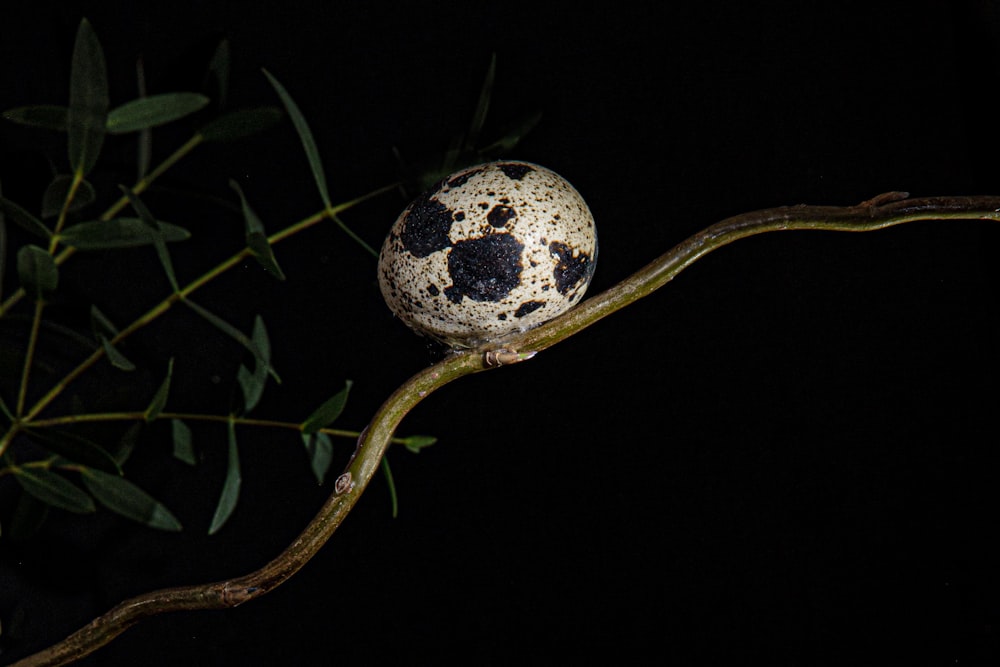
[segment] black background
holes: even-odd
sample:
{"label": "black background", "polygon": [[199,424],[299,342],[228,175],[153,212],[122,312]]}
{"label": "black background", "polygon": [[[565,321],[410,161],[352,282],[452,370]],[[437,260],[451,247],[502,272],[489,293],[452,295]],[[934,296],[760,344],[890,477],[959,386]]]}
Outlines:
{"label": "black background", "polygon": [[[178,614],[141,623],[83,664],[331,664],[598,660],[679,664],[994,664],[1000,657],[996,531],[997,230],[988,222],[936,222],[862,235],[797,232],[751,238],[705,258],[662,291],[521,365],[464,379],[433,395],[406,418],[401,432],[435,434],[441,441],[419,455],[390,452],[402,508],[392,520],[385,482],[378,477],[331,543],[283,588],[233,611]],[[919,196],[1000,193],[996,107],[1000,5],[982,1],[882,3],[618,3],[568,10],[528,3],[153,3],[29,3],[0,9],[0,107],[65,102],[72,41],[80,16],[88,16],[106,49],[113,105],[135,97],[134,59],[142,55],[151,93],[197,88],[214,43],[228,37],[234,58],[230,107],[279,103],[258,69],[264,66],[286,84],[312,125],[336,202],[394,181],[393,145],[416,159],[442,150],[467,122],[492,51],[499,60],[486,140],[524,112],[542,110],[543,122],[511,156],[547,165],[570,180],[587,199],[599,224],[601,251],[592,292],[612,285],[693,232],[731,214],[790,203],[850,205],[891,189]],[[84,518],[56,513],[30,544],[0,543],[0,662],[24,656],[61,638],[128,596],[159,587],[225,578],[258,568],[292,540],[332,489],[316,485],[293,433],[242,429],[243,498],[231,521],[216,537],[205,536],[225,466],[225,431],[211,425],[194,427],[203,462],[193,470],[171,459],[163,424],[148,429],[126,472],[177,512],[186,532],[159,534],[104,513]],[[341,427],[361,428],[388,393],[437,354],[392,318],[378,296],[373,260],[330,224],[283,242],[276,251],[289,280],[279,285],[249,263],[206,288],[197,299],[245,330],[262,313],[284,384],[269,386],[256,416],[298,421],[351,378],[356,382]],[[143,369],[128,378],[100,369],[76,391],[101,409],[144,407],[171,356],[177,357],[170,408],[226,413],[241,352],[189,313],[171,312],[123,348]],[[234,199],[225,182],[236,177],[271,231],[318,211],[320,204],[294,130],[288,123],[242,144],[201,148],[162,183]],[[166,293],[152,251],[110,257],[77,256],[62,274],[66,295],[98,300],[122,324]],[[239,216],[214,205],[160,192],[147,198],[157,215],[192,229],[196,240],[174,251],[181,281],[190,280],[240,246]],[[60,139],[7,124],[0,128],[3,194],[30,207],[49,178],[46,154],[66,169]],[[344,216],[361,236],[376,246],[406,200],[391,194]],[[130,139],[108,143],[102,192],[132,178]],[[188,135],[183,123],[154,135],[154,158],[162,158]],[[14,482],[0,478],[0,521],[9,517]],[[47,312],[70,323],[79,313],[58,302]],[[353,445],[337,442],[338,471]]]}

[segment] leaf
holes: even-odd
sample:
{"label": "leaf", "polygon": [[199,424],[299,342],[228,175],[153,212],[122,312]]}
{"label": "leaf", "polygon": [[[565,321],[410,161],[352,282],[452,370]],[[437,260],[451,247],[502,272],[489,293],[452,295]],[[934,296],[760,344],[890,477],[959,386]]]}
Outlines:
{"label": "leaf", "polygon": [[298,106],[280,82],[264,68],[263,72],[273,86],[286,109],[303,145],[309,165],[324,205],[327,209],[331,208],[331,201],[328,193],[324,171],[318,150],[309,127]]}
{"label": "leaf", "polygon": [[285,276],[277,262],[276,258],[266,236],[264,226],[262,222],[250,206],[239,184],[234,180],[230,180],[230,185],[237,193],[240,199],[246,228],[246,244],[255,258],[265,270],[273,275],[279,280],[285,280]]}
{"label": "leaf", "polygon": [[145,420],[147,423],[156,419],[160,414],[165,406],[168,398],[174,361],[172,357],[168,363],[167,373],[165,378],[158,389],[144,414]]}
{"label": "leaf", "polygon": [[227,100],[229,85],[230,63],[231,59],[230,52],[230,45],[228,39],[222,39],[217,46],[209,62],[206,73],[206,87],[213,91],[213,95],[216,99],[217,108],[225,108]]}
{"label": "leaf", "polygon": [[199,132],[205,142],[218,141],[223,142],[236,140],[256,134],[277,124],[283,116],[281,110],[275,107],[262,107],[258,108],[236,110],[222,115],[205,125]]}
{"label": "leaf", "polygon": [[179,287],[167,247],[159,223],[134,191],[123,185],[119,185],[120,190],[125,194],[133,208],[139,215],[142,221],[152,230],[153,244],[160,262],[175,293],[179,291]]}
{"label": "leaf", "polygon": [[226,476],[217,506],[209,529],[208,534],[213,535],[227,522],[235,508],[239,497],[241,482],[240,464],[235,434],[235,424],[231,419],[228,424],[228,459]]}
{"label": "leaf", "polygon": [[253,354],[256,360],[262,360],[269,374],[280,384],[280,378],[269,362],[269,348],[266,352],[259,349],[253,340],[227,322],[190,299],[184,298],[184,303],[218,329],[238,342]]}
{"label": "leaf", "polygon": [[255,352],[254,372],[241,364],[237,378],[244,397],[244,410],[249,413],[258,403],[265,388],[270,366],[270,356],[271,352],[270,343],[262,317],[258,315],[255,319],[251,337]]}
{"label": "leaf", "polygon": [[114,367],[124,371],[133,371],[137,367],[111,344],[107,337],[102,334],[99,337],[100,342],[109,361]]}
{"label": "leaf", "polygon": [[133,422],[127,429],[119,439],[117,444],[111,453],[117,464],[121,467],[127,462],[133,452],[143,425],[141,422]]}
{"label": "leaf", "polygon": [[437,442],[437,438],[433,436],[414,435],[403,439],[402,443],[406,449],[414,453],[419,453],[424,448],[431,446]]}
{"label": "leaf", "polygon": [[85,468],[81,471],[83,484],[101,504],[115,513],[153,528],[169,531],[178,531],[183,528],[174,515],[161,503],[137,486],[123,477],[106,473],[99,470]]}
{"label": "leaf", "polygon": [[135,99],[112,110],[107,114],[106,129],[109,134],[124,134],[162,125],[191,114],[205,107],[210,101],[208,97],[200,94],[188,92],[178,92],[176,93],[167,93]]}
{"label": "leaf", "polygon": [[171,419],[171,425],[173,452],[173,456],[177,459],[191,466],[195,466],[197,461],[193,447],[192,435],[189,427],[182,421],[178,419]]}
{"label": "leaf", "polygon": [[111,455],[104,448],[89,440],[73,433],[52,428],[43,429],[25,429],[29,438],[49,451],[70,461],[116,474],[121,472],[119,465]]}
{"label": "leaf", "polygon": [[[46,189],[42,199],[41,215],[43,219],[52,217],[59,214],[69,193],[74,177],[70,175],[57,175]],[[68,207],[67,212],[78,211],[93,202],[96,198],[96,193],[94,187],[88,181],[84,180],[78,186],[73,200]]]}
{"label": "leaf", "polygon": [[67,107],[58,105],[32,105],[14,108],[3,112],[2,118],[22,125],[57,131],[67,131],[67,117],[68,111]]}
{"label": "leaf", "polygon": [[52,237],[52,233],[40,220],[29,213],[23,208],[6,198],[0,197],[0,210],[12,221],[27,231],[39,237],[47,240]]}
{"label": "leaf", "polygon": [[15,477],[24,490],[38,500],[49,506],[80,514],[93,512],[97,509],[92,498],[83,491],[60,475],[45,469],[36,468],[15,467],[11,469]]}
{"label": "leaf", "polygon": [[524,117],[508,127],[498,140],[480,150],[479,154],[482,159],[487,160],[497,159],[511,151],[540,121],[543,113],[539,111]]}
{"label": "leaf", "polygon": [[[76,224],[65,229],[58,236],[58,241],[63,244],[81,250],[104,250],[136,247],[155,244],[157,236],[156,231],[139,218],[124,217],[105,221],[93,221]],[[190,233],[184,228],[168,223],[159,221],[159,235],[166,242],[184,241],[190,238]]]}
{"label": "leaf", "polygon": [[333,448],[331,438],[326,434],[318,431],[310,434],[302,433],[302,438],[312,471],[319,485],[323,484],[327,473],[333,460],[332,455]]}
{"label": "leaf", "polygon": [[71,65],[69,106],[66,120],[67,124],[70,165],[74,173],[88,174],[96,162],[104,139],[109,102],[106,64],[100,43],[89,22],[84,18],[80,23],[76,36]]}
{"label": "leaf", "polygon": [[344,388],[321,405],[302,423],[301,429],[304,434],[311,434],[333,423],[340,415],[345,407],[349,392],[353,382],[346,379]]}
{"label": "leaf", "polygon": [[20,281],[26,292],[37,300],[41,300],[56,289],[58,284],[58,269],[52,256],[45,250],[35,245],[26,245],[20,249],[17,255],[17,270]]}
{"label": "leaf", "polygon": [[391,514],[392,518],[397,518],[398,514],[398,498],[394,481],[388,461],[387,456],[383,456],[380,463],[380,466],[386,479],[387,484],[390,495],[391,507]]}

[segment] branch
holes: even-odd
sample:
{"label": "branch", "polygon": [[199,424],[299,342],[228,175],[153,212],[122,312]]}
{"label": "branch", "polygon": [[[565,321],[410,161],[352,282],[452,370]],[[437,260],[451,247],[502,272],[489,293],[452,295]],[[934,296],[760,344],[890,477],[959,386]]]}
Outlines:
{"label": "branch", "polygon": [[614,287],[581,303],[578,307],[534,329],[475,349],[458,352],[418,373],[394,392],[375,414],[368,428],[360,435],[356,449],[343,473],[336,479],[334,492],[299,537],[272,561],[249,575],[215,583],[172,588],[144,594],[123,602],[61,642],[15,664],[21,667],[64,664],[88,655],[142,619],[167,612],[234,607],[265,594],[286,581],[317,553],[343,521],[372,479],[400,421],[417,404],[440,387],[460,377],[529,358],[665,285],[683,270],[712,251],[743,238],[772,231],[807,230],[865,232],[921,220],[1000,220],[1000,197],[943,197],[907,200],[905,193],[888,193],[851,207],[792,206],[764,210],[728,218],[695,234]]}

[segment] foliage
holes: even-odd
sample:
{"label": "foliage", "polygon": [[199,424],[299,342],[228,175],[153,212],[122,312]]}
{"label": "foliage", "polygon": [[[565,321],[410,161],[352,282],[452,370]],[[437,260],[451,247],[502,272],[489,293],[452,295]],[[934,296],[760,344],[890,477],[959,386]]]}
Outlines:
{"label": "foliage", "polygon": [[[66,171],[51,180],[38,210],[0,195],[0,278],[7,262],[14,262],[19,287],[6,295],[0,290],[0,320],[29,322],[20,345],[0,351],[4,367],[20,367],[18,381],[11,376],[0,383],[0,483],[16,483],[22,491],[11,521],[2,531],[4,539],[26,539],[39,529],[50,509],[88,515],[101,507],[158,530],[181,530],[181,521],[166,507],[125,475],[137,429],[129,430],[126,437],[93,438],[86,424],[168,425],[174,459],[194,467],[199,461],[189,422],[212,422],[226,425],[227,469],[208,533],[218,532],[237,509],[241,488],[238,430],[245,427],[263,427],[299,430],[311,471],[319,484],[324,484],[332,461],[333,438],[358,438],[359,432],[332,428],[346,404],[351,382],[300,420],[284,422],[251,417],[269,383],[281,380],[271,361],[271,343],[263,317],[255,316],[252,330],[246,333],[193,297],[194,292],[251,256],[277,281],[286,279],[272,246],[325,220],[332,220],[369,253],[376,252],[343,223],[340,214],[377,195],[396,189],[396,183],[339,205],[331,200],[320,155],[307,123],[291,95],[272,73],[263,72],[284,107],[226,109],[229,56],[228,43],[220,43],[207,68],[217,102],[197,91],[160,92],[113,105],[102,46],[91,24],[85,19],[79,24],[72,56],[68,105],[29,105],[3,111],[3,118],[12,123],[66,134]],[[186,284],[176,274],[171,247],[191,241],[193,234],[185,227],[160,219],[142,197],[157,180],[203,143],[248,140],[288,116],[300,137],[323,209],[270,235],[237,181],[229,180],[245,225],[242,246],[235,244],[232,256]],[[144,370],[124,352],[125,340],[181,304],[241,346],[249,357],[232,378],[238,397],[228,415],[171,412],[174,359],[162,370],[159,387],[147,396],[144,410],[97,411],[75,397],[71,407],[60,401],[78,378],[106,361],[114,370],[111,381],[141,390],[136,371]],[[150,304],[144,314],[122,328],[103,314],[110,309],[99,297],[83,306],[90,312],[90,331],[72,331],[88,352],[53,383],[37,371],[46,342],[40,331],[54,325],[46,310],[53,299],[71,299],[74,293],[59,291],[62,268],[77,253],[116,253],[141,247],[152,248],[170,291],[158,299],[142,292],[140,276],[128,284]],[[92,212],[103,195],[94,176],[107,138],[120,135],[134,137],[140,178],[130,186],[118,184],[119,196],[103,213]],[[146,169],[153,129],[181,121],[197,127],[189,138],[153,170]],[[431,436],[397,439],[413,452],[434,442]],[[15,241],[7,232],[8,222],[26,232],[26,242]],[[486,107],[476,113],[480,126]]]}

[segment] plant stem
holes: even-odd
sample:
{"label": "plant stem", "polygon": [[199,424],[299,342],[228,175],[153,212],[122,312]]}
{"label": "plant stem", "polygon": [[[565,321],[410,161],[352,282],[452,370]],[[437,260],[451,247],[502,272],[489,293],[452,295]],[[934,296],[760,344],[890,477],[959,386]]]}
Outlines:
{"label": "plant stem", "polygon": [[694,235],[617,285],[579,304],[576,308],[532,330],[479,348],[457,352],[431,367],[419,372],[395,391],[379,409],[359,440],[354,456],[335,484],[335,490],[316,516],[284,552],[255,572],[228,580],[208,584],[171,588],[144,594],[121,603],[63,641],[21,661],[15,666],[61,665],[86,656],[144,618],[166,612],[233,607],[263,595],[290,578],[319,551],[341,523],[373,477],[400,421],[412,408],[436,390],[459,377],[486,370],[485,353],[498,350],[517,350],[523,359],[577,333],[601,319],[663,286],[688,266],[709,253],[742,238],[773,231],[795,230],[870,231],[919,220],[1000,220],[1000,197],[965,197],[904,200],[890,194],[853,207],[782,207],[731,217]]}
{"label": "plant stem", "polygon": [[37,343],[40,325],[44,308],[44,302],[41,298],[36,301],[27,347],[25,354],[24,361],[15,412],[16,416],[21,416],[23,413],[32,364]]}

